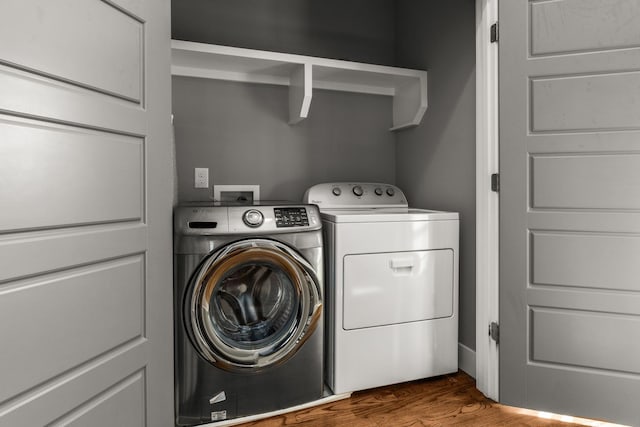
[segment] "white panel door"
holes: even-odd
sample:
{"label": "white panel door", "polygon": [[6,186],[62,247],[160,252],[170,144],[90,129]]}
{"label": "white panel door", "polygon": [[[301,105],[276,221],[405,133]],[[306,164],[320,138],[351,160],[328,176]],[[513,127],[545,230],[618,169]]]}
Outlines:
{"label": "white panel door", "polygon": [[170,69],[169,0],[2,0],[0,8],[0,252],[0,426],[173,426],[171,222],[172,184],[170,153]]}
{"label": "white panel door", "polygon": [[500,161],[501,184],[500,197],[500,402],[552,412],[640,425],[640,222],[640,0],[504,0],[499,3]]}

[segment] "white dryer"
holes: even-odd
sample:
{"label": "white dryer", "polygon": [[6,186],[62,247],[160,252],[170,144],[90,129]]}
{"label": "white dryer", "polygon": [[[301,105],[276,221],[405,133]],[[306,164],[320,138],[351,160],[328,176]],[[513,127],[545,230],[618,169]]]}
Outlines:
{"label": "white dryer", "polygon": [[458,275],[459,213],[409,208],[403,192],[394,185],[371,183],[324,183],[308,188],[304,202],[319,205],[325,236],[325,317],[326,323],[325,368],[327,382],[335,394],[344,393],[455,372],[458,368]]}

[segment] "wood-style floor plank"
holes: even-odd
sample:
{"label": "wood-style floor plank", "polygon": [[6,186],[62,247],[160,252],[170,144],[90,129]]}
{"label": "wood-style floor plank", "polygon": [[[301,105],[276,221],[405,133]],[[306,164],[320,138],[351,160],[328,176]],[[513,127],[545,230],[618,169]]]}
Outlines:
{"label": "wood-style floor plank", "polygon": [[515,408],[503,406],[483,396],[475,387],[475,380],[463,372],[455,374],[400,384],[354,393],[350,398],[303,410],[248,423],[242,424],[241,427],[272,427],[293,426],[316,427],[408,427],[431,426],[556,426],[568,427],[581,425],[543,419],[527,414],[522,414]]}

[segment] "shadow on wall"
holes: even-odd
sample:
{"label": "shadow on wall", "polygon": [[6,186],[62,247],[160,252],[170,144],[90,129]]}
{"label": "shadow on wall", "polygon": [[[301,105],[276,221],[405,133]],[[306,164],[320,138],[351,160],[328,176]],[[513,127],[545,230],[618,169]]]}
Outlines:
{"label": "shadow on wall", "polygon": [[475,62],[475,2],[470,0],[429,1],[419,0],[398,0],[397,20],[397,58],[399,66],[428,69],[429,73],[429,107],[420,126],[414,129],[397,133],[396,172],[397,185],[405,191],[411,204],[417,207],[461,212],[460,266],[460,320],[459,341],[470,348],[475,350]]}
{"label": "shadow on wall", "polygon": [[[448,2],[425,2],[421,0],[404,0],[399,2],[398,17],[404,24],[398,31],[398,45],[397,54],[399,66],[427,69],[429,73],[428,91],[429,95],[429,106],[419,127],[398,133],[398,184],[404,187],[414,203],[426,204],[437,209],[453,209],[466,201],[470,194],[475,212],[475,15],[474,2],[470,0],[452,0]],[[443,180],[447,185],[441,185]]]}
{"label": "shadow on wall", "polygon": [[232,0],[190,0],[172,2],[172,37],[177,39],[257,49],[374,63],[393,66],[395,58],[395,0],[389,0]]}

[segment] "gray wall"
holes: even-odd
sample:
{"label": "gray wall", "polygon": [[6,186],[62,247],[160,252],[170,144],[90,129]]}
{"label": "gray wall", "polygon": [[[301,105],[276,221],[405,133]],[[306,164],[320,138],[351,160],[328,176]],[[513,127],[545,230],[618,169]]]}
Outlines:
{"label": "gray wall", "polygon": [[427,69],[429,73],[429,106],[419,127],[397,133],[396,158],[396,184],[405,191],[411,204],[417,207],[456,211],[461,215],[460,281],[460,316],[459,341],[471,349],[475,349],[475,8],[473,0],[426,1],[422,0],[402,0],[397,2],[397,65],[412,68]]}
{"label": "gray wall", "polygon": [[177,39],[273,51],[390,65],[394,62],[395,11],[394,0],[172,0],[172,37]]}
{"label": "gray wall", "polygon": [[395,151],[394,136],[389,130],[391,118],[391,101],[390,97],[325,91],[314,91],[310,117],[293,127],[288,124],[288,88],[281,86],[258,85],[189,78],[173,77],[173,106],[177,153],[179,201],[206,200],[209,194],[207,190],[193,188],[194,167],[208,167],[210,171],[210,184],[260,184],[261,198],[265,200],[301,200],[305,189],[318,182],[360,180],[393,182],[395,175]]}
{"label": "gray wall", "polygon": [[[308,119],[293,126],[288,125],[288,89],[284,87],[173,77],[173,106],[177,159],[179,201],[208,199],[209,191],[193,188],[194,167],[209,167],[211,184],[261,184],[261,199],[300,200],[306,188],[318,182],[349,180],[368,180],[395,183],[395,135],[387,130],[391,125],[391,101],[389,97],[315,90]],[[177,39],[391,65],[395,55],[394,37],[395,33],[394,4],[392,0],[191,0],[172,2],[172,37]]]}

